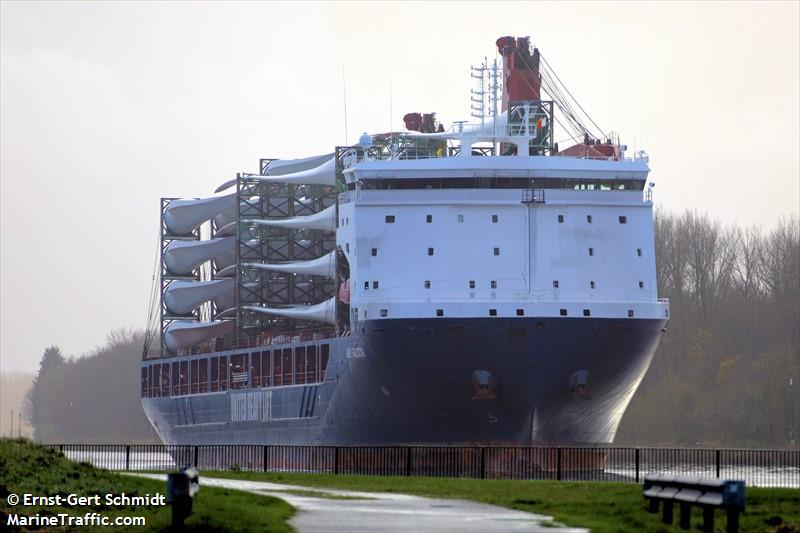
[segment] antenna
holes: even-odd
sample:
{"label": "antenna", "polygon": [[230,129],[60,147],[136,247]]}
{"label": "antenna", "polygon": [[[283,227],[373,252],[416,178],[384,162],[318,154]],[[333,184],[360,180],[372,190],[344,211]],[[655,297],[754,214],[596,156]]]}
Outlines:
{"label": "antenna", "polygon": [[389,132],[393,131],[393,91],[392,78],[390,73],[389,87],[390,91],[389,100]]}
{"label": "antenna", "polygon": [[349,145],[347,137],[348,128],[347,121],[347,105],[346,88],[346,84],[345,65],[343,60],[342,65],[342,69],[343,91],[343,101],[344,117],[345,139],[345,145]]}

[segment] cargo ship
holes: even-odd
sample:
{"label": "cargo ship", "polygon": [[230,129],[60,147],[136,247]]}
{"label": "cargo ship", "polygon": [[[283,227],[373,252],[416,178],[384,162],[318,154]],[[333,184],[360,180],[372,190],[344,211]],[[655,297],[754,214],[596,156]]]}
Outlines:
{"label": "cargo ship", "polygon": [[205,198],[161,199],[160,259],[141,370],[141,396],[144,412],[166,444],[507,444],[594,445],[612,442],[622,415],[646,372],[669,318],[669,303],[657,296],[649,157],[642,151],[629,155],[617,136],[586,125],[592,122],[527,37],[502,37],[496,41],[498,59],[472,68],[472,122],[458,121],[446,129],[433,113],[406,113],[402,130],[362,135],[357,145],[333,146],[330,153],[297,159],[261,159],[258,173],[239,173]]}

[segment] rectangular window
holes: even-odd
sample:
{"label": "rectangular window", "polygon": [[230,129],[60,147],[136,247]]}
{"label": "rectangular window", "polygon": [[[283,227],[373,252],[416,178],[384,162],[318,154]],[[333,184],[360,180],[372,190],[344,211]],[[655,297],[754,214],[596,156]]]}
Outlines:
{"label": "rectangular window", "polygon": [[208,359],[204,358],[199,361],[199,370],[200,392],[203,393],[208,392]]}
{"label": "rectangular window", "polygon": [[492,289],[496,289],[497,287],[497,281],[495,280],[491,280],[490,282],[490,286]]}
{"label": "rectangular window", "polygon": [[317,370],[318,367],[317,362],[317,345],[312,345],[307,347],[306,363],[307,377],[307,381],[310,383],[318,381]]}
{"label": "rectangular window", "polygon": [[261,382],[263,387],[267,387],[271,386],[272,382],[271,377],[271,357],[269,351],[261,351],[261,375],[262,377]]}
{"label": "rectangular window", "polygon": [[593,248],[590,247],[588,250],[588,252],[589,256],[593,256],[594,255],[594,251]]}
{"label": "rectangular window", "polygon": [[637,248],[637,256],[641,257],[642,255],[642,250],[641,248]]}
{"label": "rectangular window", "polygon": [[494,247],[493,252],[495,256],[499,256],[500,254],[500,248],[498,247]]}
{"label": "rectangular window", "polygon": [[371,254],[373,257],[378,255],[378,249],[376,248],[372,248],[371,250]]}
{"label": "rectangular window", "polygon": [[493,214],[491,218],[492,218],[492,223],[497,223],[499,219],[498,220],[498,215],[494,214]]}
{"label": "rectangular window", "polygon": [[173,362],[171,366],[171,382],[172,388],[171,395],[180,395],[180,383],[179,376],[180,378],[179,362]]}
{"label": "rectangular window", "polygon": [[281,354],[281,350],[274,350],[273,355],[273,359],[272,361],[274,366],[273,371],[273,384],[276,386],[280,386],[284,384],[283,379],[283,371]]}
{"label": "rectangular window", "polygon": [[464,215],[462,214],[458,214],[457,217],[458,223],[463,223],[464,221]]}
{"label": "rectangular window", "polygon": [[560,215],[562,214],[558,215],[558,223],[563,223],[564,221],[564,215]]}
{"label": "rectangular window", "polygon": [[[165,396],[169,396],[170,386],[170,365],[166,363],[162,365],[161,382],[161,395]],[[201,388],[200,392],[206,392],[202,388],[202,372],[201,374]],[[207,361],[204,358],[203,362]]]}
{"label": "rectangular window", "polygon": [[437,317],[441,317],[444,316],[444,312],[443,309],[437,309],[436,311],[436,315]]}
{"label": "rectangular window", "polygon": [[643,289],[644,288],[644,284],[643,281],[639,281],[638,284],[640,289]]}
{"label": "rectangular window", "polygon": [[306,358],[306,352],[305,347],[298,347],[294,349],[295,355],[294,361],[295,365],[295,384],[302,384],[306,383],[306,366],[305,362]]}
{"label": "rectangular window", "polygon": [[141,371],[141,380],[140,397],[147,397],[148,391],[148,368],[142,366]]}
{"label": "rectangular window", "polygon": [[431,282],[428,280],[427,279],[424,283],[424,288],[426,289],[430,289],[431,287]]}
{"label": "rectangular window", "polygon": [[388,310],[386,309],[381,309],[380,312],[380,316],[383,317],[387,317],[388,315]]}
{"label": "rectangular window", "polygon": [[327,370],[327,366],[329,358],[329,353],[330,349],[328,344],[322,344],[320,348],[321,348],[320,361],[320,381],[324,381]]}
{"label": "rectangular window", "polygon": [[251,356],[251,387],[261,387],[261,358],[259,352],[254,352]]}
{"label": "rectangular window", "polygon": [[489,315],[492,316],[497,316],[497,310],[495,309],[489,309]]}
{"label": "rectangular window", "polygon": [[247,358],[246,354],[237,354],[230,357],[231,364],[230,367],[230,389],[237,389],[246,388],[249,373],[249,369],[247,365]]}
{"label": "rectangular window", "polygon": [[347,242],[345,248],[347,253],[349,253],[350,252],[349,243],[350,242]]}
{"label": "rectangular window", "polygon": [[149,378],[151,386],[150,389],[150,396],[156,397],[160,395],[160,382],[161,364],[156,364],[149,367]]}
{"label": "rectangular window", "polygon": [[426,214],[426,223],[432,223],[432,215],[428,214],[427,216]]}
{"label": "rectangular window", "polygon": [[189,368],[188,361],[181,361],[180,364],[180,395],[188,394],[189,388]]}
{"label": "rectangular window", "polygon": [[198,393],[199,389],[199,373],[198,360],[191,360],[191,393],[194,394]]}
{"label": "rectangular window", "polygon": [[475,282],[474,280],[470,280],[469,283],[469,287],[470,289],[474,289],[475,287]]}
{"label": "rectangular window", "polygon": [[590,281],[590,287],[591,289],[595,289],[595,283],[594,281]]}
{"label": "rectangular window", "polygon": [[553,287],[555,288],[559,288],[559,281],[557,280],[553,280]]}
{"label": "rectangular window", "polygon": [[625,216],[620,216],[618,217],[620,225],[621,224],[626,224],[627,222],[627,217]]}
{"label": "rectangular window", "polygon": [[388,223],[395,223],[395,216],[393,215],[386,215],[385,218],[385,222]]}
{"label": "rectangular window", "polygon": [[524,316],[524,310],[522,309],[516,309],[516,316]]}
{"label": "rectangular window", "polygon": [[220,356],[219,359],[219,390],[224,391],[228,389],[228,356]]}
{"label": "rectangular window", "polygon": [[377,281],[373,281],[372,288],[374,289],[378,289],[379,287],[379,282]]}
{"label": "rectangular window", "polygon": [[630,318],[633,318],[634,316],[634,311],[631,309],[630,308],[627,312],[627,316]]}
{"label": "rectangular window", "polygon": [[590,316],[590,310],[588,309],[583,309],[583,316],[588,317]]}
{"label": "rectangular window", "polygon": [[587,223],[592,223],[592,215],[587,215]]}
{"label": "rectangular window", "polygon": [[369,288],[369,281],[365,281],[364,284],[364,290],[368,290]]}
{"label": "rectangular window", "polygon": [[433,256],[434,254],[434,248],[430,247],[428,249],[428,254],[429,256]]}
{"label": "rectangular window", "polygon": [[[219,389],[219,365],[217,356],[210,359],[210,381],[211,379],[210,388],[211,392],[217,392]],[[175,379],[173,376],[173,383]]]}
{"label": "rectangular window", "polygon": [[567,316],[567,309],[560,309],[560,316]]}
{"label": "rectangular window", "polygon": [[289,385],[293,384],[292,351],[291,349],[284,349],[282,352],[283,385]]}

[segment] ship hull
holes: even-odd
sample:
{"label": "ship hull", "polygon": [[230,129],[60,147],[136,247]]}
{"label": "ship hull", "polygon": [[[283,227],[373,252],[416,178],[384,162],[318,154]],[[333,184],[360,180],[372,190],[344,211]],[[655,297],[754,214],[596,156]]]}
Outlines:
{"label": "ship hull", "polygon": [[[582,318],[439,318],[366,321],[359,324],[359,336],[336,339],[331,346],[331,358],[324,383],[269,389],[253,389],[177,397],[143,398],[144,410],[164,441],[169,444],[390,444],[419,443],[552,444],[565,445],[611,443],[623,413],[648,367],[665,325],[666,320]],[[250,394],[250,415],[233,415],[245,394]],[[271,405],[269,416],[265,404],[267,396]]]}

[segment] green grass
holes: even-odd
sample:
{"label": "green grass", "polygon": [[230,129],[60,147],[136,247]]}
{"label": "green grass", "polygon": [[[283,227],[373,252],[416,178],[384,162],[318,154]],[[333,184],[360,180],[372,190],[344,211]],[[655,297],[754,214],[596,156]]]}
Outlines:
{"label": "green grass", "polygon": [[[7,495],[28,493],[43,496],[67,495],[73,493],[86,496],[101,494],[101,501],[107,493],[118,495],[123,492],[130,496],[165,493],[165,482],[120,475],[85,464],[72,462],[56,451],[48,450],[23,440],[0,439],[0,526],[0,530],[15,531],[15,527],[6,530],[8,514],[33,515],[57,515],[62,512],[77,517],[93,511],[112,518],[119,516],[145,516],[147,521],[146,527],[64,527],[37,529],[41,531],[75,531],[88,532],[127,531],[133,529],[137,531],[168,531],[171,520],[171,506],[131,507],[112,507],[107,505],[74,507],[59,506],[10,506],[7,502]],[[193,513],[186,521],[185,531],[206,532],[237,532],[264,531],[286,533],[293,531],[287,522],[295,510],[287,503],[277,498],[218,488],[202,487],[193,502]]]}
{"label": "green grass", "polygon": [[[610,532],[681,532],[677,524],[677,507],[674,514],[675,524],[668,526],[661,523],[660,516],[645,512],[641,485],[609,482],[572,482],[462,479],[446,478],[340,476],[318,474],[300,474],[237,472],[203,472],[205,476],[273,482],[321,488],[404,493],[438,497],[472,500],[529,512],[553,516],[556,521],[570,526],[585,527],[599,533]],[[740,532],[792,533],[800,531],[800,489],[783,489],[748,488],[746,510],[740,519]],[[715,531],[724,532],[726,523],[724,513],[718,510],[715,523]],[[702,522],[702,513],[693,509],[692,526],[696,532]]]}

